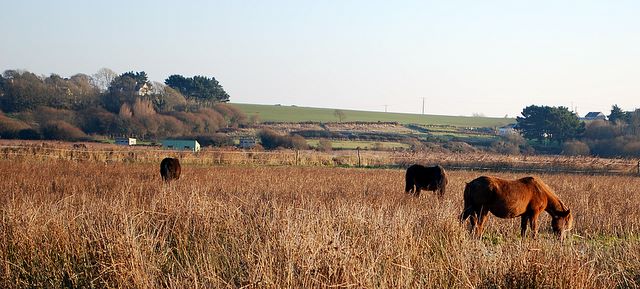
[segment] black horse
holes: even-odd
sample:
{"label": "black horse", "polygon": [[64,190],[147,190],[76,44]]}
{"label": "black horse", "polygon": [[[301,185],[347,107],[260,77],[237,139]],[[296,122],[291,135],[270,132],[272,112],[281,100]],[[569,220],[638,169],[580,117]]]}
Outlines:
{"label": "black horse", "polygon": [[179,179],[181,172],[181,168],[179,160],[176,158],[166,158],[161,161],[160,168],[160,173],[162,177],[162,179],[166,182],[168,182],[175,179],[175,180]]}
{"label": "black horse", "polygon": [[406,174],[406,181],[405,192],[419,197],[422,188],[423,189],[436,192],[441,199],[444,195],[446,190],[446,186],[448,182],[446,173],[443,167],[439,165],[432,167],[426,167],[418,164],[414,164],[407,169]]}

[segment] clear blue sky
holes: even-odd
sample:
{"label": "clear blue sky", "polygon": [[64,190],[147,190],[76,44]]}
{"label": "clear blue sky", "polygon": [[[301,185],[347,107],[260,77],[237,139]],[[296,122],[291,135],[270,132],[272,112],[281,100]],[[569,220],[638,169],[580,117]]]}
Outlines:
{"label": "clear blue sky", "polygon": [[0,69],[24,69],[40,74],[57,73],[65,77],[77,73],[94,74],[99,68],[108,67],[118,72],[145,70],[153,81],[162,81],[170,74],[215,76],[236,102],[346,108],[382,111],[387,104],[390,111],[419,113],[422,107],[422,97],[426,98],[426,112],[434,114],[467,115],[482,113],[488,116],[516,116],[527,104],[576,106],[581,116],[590,111],[609,111],[613,103],[629,110],[639,107],[640,79],[640,1],[255,1],[12,1],[0,0]]}

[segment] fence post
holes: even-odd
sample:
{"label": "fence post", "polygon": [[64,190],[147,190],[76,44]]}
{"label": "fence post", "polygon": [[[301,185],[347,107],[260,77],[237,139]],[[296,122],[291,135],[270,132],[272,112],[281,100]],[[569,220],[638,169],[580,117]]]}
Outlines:
{"label": "fence post", "polygon": [[299,150],[296,150],[295,153],[295,165],[297,166],[299,162]]}
{"label": "fence post", "polygon": [[637,174],[640,175],[640,161],[638,161],[637,166]]}
{"label": "fence post", "polygon": [[356,149],[357,151],[358,163],[358,167],[361,167],[361,161],[360,152],[360,148],[359,145]]}

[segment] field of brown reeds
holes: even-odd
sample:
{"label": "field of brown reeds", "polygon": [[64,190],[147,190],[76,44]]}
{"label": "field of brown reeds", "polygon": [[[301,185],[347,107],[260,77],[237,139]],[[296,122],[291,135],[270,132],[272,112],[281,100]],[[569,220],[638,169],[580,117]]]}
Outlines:
{"label": "field of brown reeds", "polygon": [[367,151],[345,150],[324,152],[309,150],[245,151],[232,148],[208,148],[196,153],[163,150],[158,147],[139,146],[135,147],[125,147],[106,144],[85,143],[86,148],[74,148],[73,144],[64,142],[18,141],[1,140],[0,145],[0,159],[19,160],[64,160],[88,162],[103,162],[156,163],[168,155],[180,158],[183,163],[198,165],[285,165],[308,166],[344,167],[395,168],[405,168],[414,163],[430,165],[440,164],[446,167],[461,170],[535,172],[545,173],[560,172],[601,174],[640,175],[640,163],[637,159],[621,158],[613,159],[609,158],[537,155],[506,155],[484,152],[469,152],[453,153],[430,151],[415,152],[403,151]]}
{"label": "field of brown reeds", "polygon": [[168,185],[161,182],[158,164],[152,161],[109,161],[30,157],[22,155],[6,156],[0,162],[0,288],[121,288],[533,288],[636,288],[640,286],[640,194],[640,178],[632,176],[594,176],[583,174],[538,174],[575,213],[575,228],[563,244],[551,235],[549,215],[543,213],[539,238],[522,240],[519,236],[519,219],[503,220],[491,217],[482,240],[473,239],[457,219],[462,209],[462,191],[465,183],[484,173],[510,178],[525,176],[521,173],[496,173],[450,170],[450,183],[444,200],[440,201],[428,191],[420,199],[404,195],[403,170],[297,166],[227,165],[185,162],[181,179]]}

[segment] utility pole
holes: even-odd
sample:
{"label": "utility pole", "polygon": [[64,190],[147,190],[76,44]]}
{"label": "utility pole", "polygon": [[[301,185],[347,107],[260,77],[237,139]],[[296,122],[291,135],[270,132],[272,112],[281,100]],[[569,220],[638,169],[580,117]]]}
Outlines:
{"label": "utility pole", "polygon": [[425,97],[422,97],[422,115],[424,115],[425,111]]}
{"label": "utility pole", "polygon": [[389,106],[385,104],[384,106],[385,108],[385,114],[387,111],[387,107]]}

